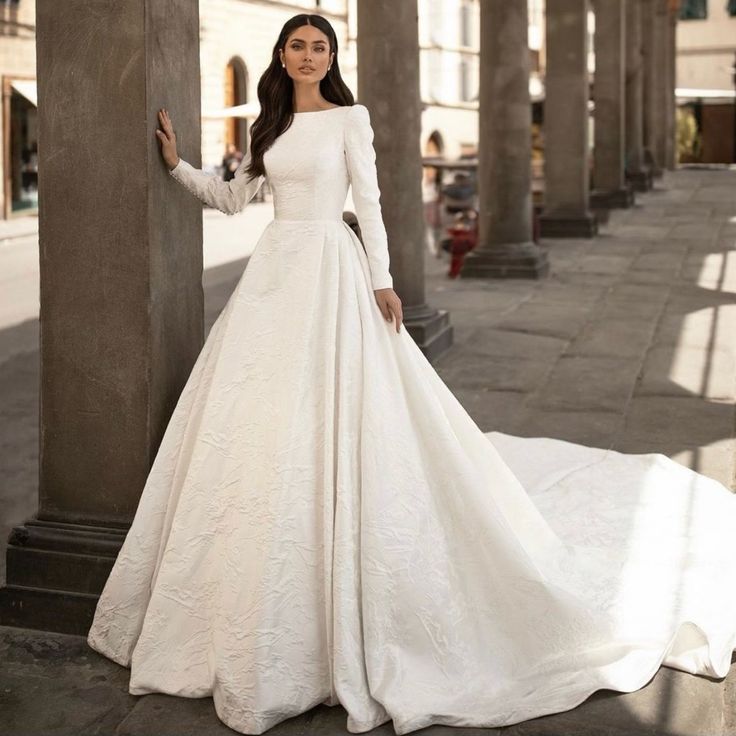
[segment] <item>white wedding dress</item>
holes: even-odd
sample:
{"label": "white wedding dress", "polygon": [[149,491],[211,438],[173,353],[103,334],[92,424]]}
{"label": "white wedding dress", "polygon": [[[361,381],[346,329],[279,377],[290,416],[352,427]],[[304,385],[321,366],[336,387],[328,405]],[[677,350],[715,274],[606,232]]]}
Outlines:
{"label": "white wedding dress", "polygon": [[[97,651],[131,669],[129,692],[213,698],[218,718],[240,733],[258,734],[321,703],[345,706],[349,732],[361,733],[390,720],[399,735],[433,724],[497,727],[573,708],[599,688],[630,692],[647,684],[662,663],[689,673],[725,677],[736,642],[736,498],[726,487],[659,454],[629,455],[548,438],[524,438],[479,430],[406,332],[383,319],[372,290],[392,285],[368,109],[358,105],[295,114],[293,123],[264,156],[275,209],[232,295],[209,333],[165,432],[129,531],[99,601],[87,642]],[[171,175],[202,200],[230,214],[243,209],[264,180],[244,177],[247,155],[234,180],[226,183],[181,161]],[[341,217],[350,182],[366,251]]]}

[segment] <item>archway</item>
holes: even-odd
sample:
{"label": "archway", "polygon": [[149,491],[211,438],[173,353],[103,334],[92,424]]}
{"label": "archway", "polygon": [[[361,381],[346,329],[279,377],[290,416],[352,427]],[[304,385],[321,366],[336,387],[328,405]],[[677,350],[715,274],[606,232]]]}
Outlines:
{"label": "archway", "polygon": [[[236,106],[248,102],[248,73],[246,65],[242,58],[235,56],[230,59],[226,67],[224,90],[225,90],[225,107]],[[246,119],[241,117],[227,117],[225,121],[225,144],[232,143],[242,152],[247,151],[248,139],[248,124]]]}

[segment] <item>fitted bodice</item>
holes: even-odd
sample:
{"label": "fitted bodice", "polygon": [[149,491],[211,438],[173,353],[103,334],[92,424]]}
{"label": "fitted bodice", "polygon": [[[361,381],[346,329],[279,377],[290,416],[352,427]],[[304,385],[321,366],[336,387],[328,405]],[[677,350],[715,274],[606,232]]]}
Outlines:
{"label": "fitted bodice", "polygon": [[382,217],[372,128],[368,109],[362,103],[309,112],[295,113],[290,127],[278,137],[264,155],[265,175],[249,178],[245,171],[251,160],[249,149],[232,179],[226,183],[217,175],[207,174],[181,159],[169,173],[202,201],[230,215],[242,211],[267,178],[273,195],[274,221],[341,221],[348,188],[352,185],[352,193],[362,240],[368,258],[373,289],[392,288],[387,236]]}
{"label": "fitted bodice", "polygon": [[343,145],[344,129],[347,114],[351,107],[347,106],[312,112],[296,113],[290,127],[281,135],[264,155],[264,164],[268,183],[273,196],[274,216],[277,220],[295,220],[334,219],[341,220],[350,181]]}

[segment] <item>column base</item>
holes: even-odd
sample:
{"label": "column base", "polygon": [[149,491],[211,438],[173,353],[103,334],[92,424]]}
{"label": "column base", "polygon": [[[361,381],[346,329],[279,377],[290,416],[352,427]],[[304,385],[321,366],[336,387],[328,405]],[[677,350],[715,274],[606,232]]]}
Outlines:
{"label": "column base", "polygon": [[453,343],[453,326],[449,323],[449,311],[441,309],[432,309],[426,303],[422,305],[403,309],[403,328],[407,329],[411,337],[422,351],[427,360],[431,362],[450,348]]}
{"label": "column base", "polygon": [[628,184],[623,187],[618,189],[605,191],[599,190],[594,190],[590,196],[590,201],[592,209],[604,209],[629,208],[634,205],[635,199],[633,188]]}
{"label": "column base", "polygon": [[540,229],[541,237],[546,238],[592,238],[598,233],[598,221],[593,213],[589,212],[582,215],[574,216],[550,213],[542,215],[540,219]]}
{"label": "column base", "polygon": [[7,584],[0,589],[0,625],[12,626],[86,636],[91,625],[99,596],[109,575],[127,532],[125,528],[111,528],[44,520],[33,518],[11,530],[6,554],[7,564]]}
{"label": "column base", "polygon": [[649,148],[644,148],[644,161],[646,166],[649,171],[652,178],[661,178],[663,174],[662,169],[658,166],[656,158]]}
{"label": "column base", "polygon": [[651,171],[642,169],[638,171],[627,172],[625,177],[628,184],[630,184],[634,191],[645,192],[651,190],[653,187],[653,183]]}
{"label": "column base", "polygon": [[547,250],[532,242],[495,245],[473,250],[466,255],[460,275],[461,278],[539,278],[546,276],[549,271],[549,264]]}

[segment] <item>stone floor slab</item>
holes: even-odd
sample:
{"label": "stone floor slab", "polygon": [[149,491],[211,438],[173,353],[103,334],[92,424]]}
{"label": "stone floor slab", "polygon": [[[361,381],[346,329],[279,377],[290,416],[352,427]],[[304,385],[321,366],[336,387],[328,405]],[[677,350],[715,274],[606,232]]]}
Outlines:
{"label": "stone floor slab", "polygon": [[566,352],[567,356],[618,357],[637,357],[641,360],[646,353],[647,349],[651,342],[655,327],[653,316],[648,320],[637,314],[630,313],[626,319],[616,318],[607,315],[608,319],[591,321],[571,343]]}
{"label": "stone floor slab", "polygon": [[670,448],[672,452],[705,447],[726,440],[733,441],[733,429],[736,418],[736,408],[732,402],[712,401],[689,397],[655,396],[644,396],[634,395],[627,409],[625,421],[622,431],[622,436],[641,440],[643,451],[651,451],[658,446]]}
{"label": "stone floor slab", "polygon": [[526,437],[552,437],[593,447],[609,449],[623,422],[623,414],[612,411],[542,411],[535,407],[523,406],[521,416],[517,418],[514,430],[508,433]]}
{"label": "stone floor slab", "polygon": [[127,693],[129,677],[126,669],[104,658],[89,648],[84,637],[53,634],[12,627],[0,627],[0,698],[0,733],[16,736],[76,736],[83,734],[104,736],[111,734],[135,705],[135,697]]}
{"label": "stone floor slab", "polygon": [[566,305],[554,304],[524,303],[495,323],[496,328],[569,339],[573,337],[578,333],[589,317],[591,311],[585,305],[571,304]]}
{"label": "stone floor slab", "polygon": [[625,408],[633,391],[641,363],[640,359],[630,358],[578,356],[563,356],[555,366],[545,385],[537,390],[530,398],[528,408],[544,411],[556,410],[581,411],[620,411]]}
{"label": "stone floor slab", "polygon": [[736,392],[736,360],[732,348],[724,348],[708,346],[658,345],[650,349],[645,360],[639,385],[637,387],[637,395],[677,396],[682,397],[692,396],[710,399],[731,400]]}
{"label": "stone floor slab", "polygon": [[670,229],[669,225],[639,225],[634,224],[630,225],[623,225],[617,229],[617,233],[618,237],[625,238],[651,240],[659,240],[666,237]]}
{"label": "stone floor slab", "polygon": [[719,223],[707,222],[700,222],[696,223],[688,222],[680,223],[673,227],[668,234],[668,238],[673,239],[699,240],[708,239],[712,240],[718,234],[720,227]]}
{"label": "stone floor slab", "polygon": [[666,283],[649,286],[644,286],[640,284],[631,283],[626,280],[621,280],[612,286],[607,295],[607,300],[621,300],[626,302],[641,303],[649,302],[651,303],[662,304],[666,302],[671,290],[671,285]]}
{"label": "stone floor slab", "polygon": [[625,272],[630,268],[632,263],[635,259],[635,255],[618,255],[598,254],[584,255],[574,265],[574,270],[583,271],[587,273],[620,274]]}
{"label": "stone floor slab", "polygon": [[[527,397],[526,393],[515,391],[497,391],[481,388],[464,387],[456,388],[453,392],[464,408],[476,423],[484,432],[491,431],[499,431],[509,434],[519,434],[519,425],[524,416],[524,404]],[[440,368],[439,373],[444,378],[443,372]]]}
{"label": "stone floor slab", "polygon": [[466,388],[493,391],[506,391],[530,393],[543,384],[551,368],[548,360],[533,360],[515,357],[481,355],[471,350],[460,348],[455,355],[455,359],[450,363],[446,360],[442,362],[437,361],[436,369],[445,381],[454,384],[459,384]]}
{"label": "stone floor slab", "polygon": [[736,355],[736,339],[731,338],[736,334],[736,299],[734,305],[727,305],[715,309],[709,308],[696,310],[688,313],[673,313],[665,311],[656,327],[653,341],[654,345],[669,345],[675,350],[681,347],[699,348],[706,351],[717,345],[720,350]]}
{"label": "stone floor slab", "polygon": [[487,357],[503,357],[536,360],[553,360],[560,356],[569,343],[566,339],[553,336],[528,333],[488,327],[489,328],[476,328],[469,334],[465,347],[478,356]]}
{"label": "stone floor slab", "polygon": [[631,264],[631,268],[638,270],[647,270],[666,271],[671,277],[679,271],[682,259],[684,259],[685,251],[681,250],[674,252],[669,248],[667,251],[661,250],[654,252],[649,252],[642,254],[635,258]]}

